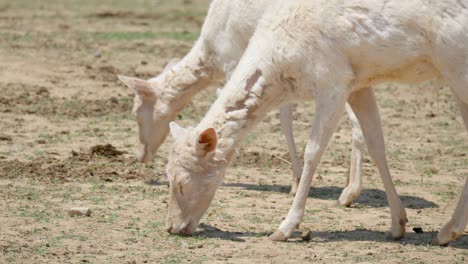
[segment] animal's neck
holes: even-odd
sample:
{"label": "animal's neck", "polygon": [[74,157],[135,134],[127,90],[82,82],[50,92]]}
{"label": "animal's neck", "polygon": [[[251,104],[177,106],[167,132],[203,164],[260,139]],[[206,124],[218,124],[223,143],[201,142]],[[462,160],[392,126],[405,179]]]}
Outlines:
{"label": "animal's neck", "polygon": [[161,95],[159,99],[163,101],[170,108],[169,111],[178,113],[189,103],[195,94],[206,88],[219,77],[220,73],[216,69],[209,53],[202,51],[203,50],[196,45],[192,50],[183,60],[176,64],[173,68],[168,70],[156,79],[154,81],[158,83],[156,85],[165,91]]}
{"label": "animal's neck", "polygon": [[283,103],[288,97],[288,95],[284,95],[277,89],[278,85],[267,83],[260,70],[256,70],[239,78],[234,76],[228,83],[224,89],[221,95],[198,126],[200,130],[212,127],[216,130],[218,137],[218,143],[216,157],[221,160],[230,161],[245,135],[249,132],[251,128],[263,118],[267,112]]}

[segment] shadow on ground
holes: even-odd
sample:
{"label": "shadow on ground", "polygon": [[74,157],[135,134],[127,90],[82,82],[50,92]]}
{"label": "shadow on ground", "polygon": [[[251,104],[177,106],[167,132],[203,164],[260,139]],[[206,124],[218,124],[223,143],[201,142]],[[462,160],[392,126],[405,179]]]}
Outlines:
{"label": "shadow on ground", "polygon": [[[405,237],[397,241],[386,238],[385,232],[362,229],[357,230],[332,232],[324,231],[312,231],[309,242],[301,238],[301,233],[297,231],[288,242],[291,243],[325,243],[345,241],[369,241],[389,243],[398,243],[404,245],[408,244],[412,245],[429,246],[433,238],[437,236],[437,232],[425,232],[420,234],[416,233],[409,233],[405,234]],[[273,232],[238,232],[224,231],[218,228],[202,223],[198,231],[193,235],[205,238],[216,238],[238,242],[246,242],[245,238],[256,237],[267,237]],[[468,249],[468,235],[464,235],[455,241],[451,242],[448,246],[453,248]]]}
{"label": "shadow on ground", "polygon": [[[408,244],[425,246],[423,245],[430,245],[432,239],[436,237],[438,232],[433,231],[431,232],[425,232],[420,234],[409,231],[402,239],[397,241],[391,240],[386,238],[385,232],[376,231],[364,229],[358,229],[360,230],[344,231],[335,232],[319,231],[316,232],[312,231],[312,235],[311,242],[324,243],[343,241],[374,241],[378,242],[399,243],[404,245]],[[468,249],[468,236],[465,235],[449,244],[450,247],[465,249]]]}
{"label": "shadow on ground", "polygon": [[[359,197],[354,202],[371,207],[388,207],[384,191],[377,189],[363,189]],[[326,186],[324,187],[312,187],[309,193],[309,197],[324,200],[338,200],[343,188],[332,186]],[[228,183],[223,186],[232,187],[237,187],[249,190],[278,192],[285,193],[289,193],[289,186],[273,185],[262,185],[238,183]],[[416,196],[400,195],[400,197],[405,208],[417,209],[432,208],[440,207],[435,203]]]}

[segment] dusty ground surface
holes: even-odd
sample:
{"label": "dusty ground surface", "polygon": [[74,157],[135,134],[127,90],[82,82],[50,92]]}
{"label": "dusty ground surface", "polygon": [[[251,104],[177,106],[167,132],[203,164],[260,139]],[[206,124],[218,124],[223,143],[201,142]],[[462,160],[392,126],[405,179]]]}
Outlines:
{"label": "dusty ground surface", "polygon": [[[367,158],[364,167],[364,191],[353,207],[345,208],[335,205],[348,173],[350,150],[350,126],[345,117],[323,159],[314,181],[301,231],[312,230],[311,241],[303,241],[298,232],[289,243],[276,243],[268,240],[268,234],[275,230],[288,210],[292,200],[288,195],[291,176],[286,145],[281,134],[277,113],[271,113],[246,139],[237,159],[227,172],[225,183],[218,192],[197,233],[192,237],[170,236],[163,230],[168,196],[167,182],[163,173],[171,139],[162,146],[155,163],[144,166],[133,160],[133,149],[137,140],[136,125],[130,114],[132,95],[114,76],[119,73],[146,78],[158,74],[171,58],[183,56],[197,38],[209,1],[155,0],[123,1],[0,0],[0,263],[177,263],[181,262],[280,263],[293,262],[344,263],[466,263],[468,259],[468,235],[464,236],[447,247],[430,246],[429,241],[451,216],[468,171],[467,136],[449,90],[430,83],[413,86],[384,85],[377,90],[387,144],[389,161],[396,185],[408,213],[408,234],[400,241],[388,241],[383,237],[390,224],[389,212],[380,179],[373,164]],[[310,121],[313,116],[313,102],[297,105],[294,125],[299,152],[303,151]],[[193,124],[200,119],[214,97],[211,92],[204,92],[178,117],[183,125]],[[90,207],[92,211],[91,217],[73,218],[67,215],[67,209],[76,206]],[[413,233],[413,227],[422,227],[424,234]]]}

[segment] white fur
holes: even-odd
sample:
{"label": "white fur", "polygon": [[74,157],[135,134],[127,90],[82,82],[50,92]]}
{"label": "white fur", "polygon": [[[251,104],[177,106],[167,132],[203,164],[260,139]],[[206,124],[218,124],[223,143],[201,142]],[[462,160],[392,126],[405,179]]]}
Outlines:
{"label": "white fur", "polygon": [[172,136],[176,138],[180,138],[185,137],[187,133],[187,129],[183,128],[174,122],[171,122],[170,125],[170,131]]}
{"label": "white fur", "polygon": [[[141,145],[136,157],[142,162],[147,162],[153,159],[157,150],[167,135],[169,128],[169,122],[173,121],[177,115],[190,101],[195,94],[224,77],[229,78],[245,49],[260,19],[269,5],[273,4],[277,0],[242,0],[238,1],[222,0],[215,0],[211,5],[200,38],[187,56],[181,60],[175,59],[169,62],[160,76],[151,79],[147,81],[130,77],[118,76],[124,83],[136,91],[134,110],[138,123],[139,136]],[[356,133],[361,134],[359,124],[352,119],[353,128],[353,152],[351,168],[357,168],[349,172],[348,183],[339,200],[343,205],[349,206],[360,193],[361,184],[360,169],[362,164],[359,153],[363,153],[364,143]],[[280,109],[280,117],[281,127],[285,135],[292,163],[292,178],[291,195],[295,194],[301,176],[302,168],[295,147],[292,129],[292,110],[290,106],[285,106]]]}
{"label": "white fur", "polygon": [[[371,86],[386,81],[418,82],[432,78],[440,78],[448,83],[458,100],[465,123],[468,130],[468,10],[468,2],[461,0],[432,1],[422,0],[348,0],[291,0],[274,2],[269,6],[240,61],[220,96],[200,123],[184,138],[177,139],[170,156],[168,165],[170,173],[191,178],[192,184],[209,179],[215,181],[223,178],[226,165],[216,160],[231,160],[242,138],[268,111],[290,101],[316,99],[316,114],[304,156],[304,168],[295,198],[286,218],[271,238],[275,240],[287,240],[302,220],[313,174],[336,126],[347,101],[358,119],[370,154],[377,166],[383,181],[390,207],[392,222],[390,236],[397,239],[404,235],[407,221],[405,211],[392,183],[387,164],[380,120]],[[206,195],[200,194],[191,197],[191,203],[181,203],[176,188],[171,188],[171,201],[169,211],[168,225],[171,231],[178,233],[178,227],[189,219],[191,224],[184,231],[191,232],[208,206],[215,192],[209,188]],[[468,219],[468,197],[465,183],[465,190],[452,219],[440,232],[434,243],[444,244],[460,235]],[[214,128],[218,137],[216,155],[212,158],[197,157],[193,143],[200,134],[210,128]],[[174,176],[173,187],[180,183]]]}

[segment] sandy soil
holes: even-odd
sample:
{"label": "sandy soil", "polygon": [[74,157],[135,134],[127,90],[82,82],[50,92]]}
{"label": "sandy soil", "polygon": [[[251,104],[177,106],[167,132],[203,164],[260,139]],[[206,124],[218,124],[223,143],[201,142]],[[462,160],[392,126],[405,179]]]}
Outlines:
{"label": "sandy soil", "polygon": [[[376,92],[382,116],[389,160],[395,183],[408,213],[408,234],[400,241],[386,241],[384,234],[390,223],[389,211],[380,179],[372,162],[367,157],[364,166],[364,189],[357,202],[347,209],[336,204],[348,172],[350,153],[350,126],[345,117],[321,163],[310,194],[306,215],[300,231],[312,231],[310,241],[303,240],[300,232],[288,243],[274,243],[267,236],[275,230],[288,210],[292,200],[288,195],[291,173],[286,145],[280,131],[277,111],[271,113],[246,139],[237,159],[227,172],[225,183],[218,192],[197,233],[192,237],[170,236],[163,230],[168,198],[168,184],[163,172],[171,139],[166,140],[154,163],[145,165],[134,162],[133,149],[137,141],[136,124],[131,115],[132,95],[115,77],[119,73],[145,78],[157,75],[171,58],[184,56],[198,35],[208,4],[207,0],[140,1],[108,0],[60,1],[0,0],[0,263],[149,263],[212,262],[245,263],[255,261],[262,263],[312,262],[325,263],[468,263],[468,235],[464,236],[447,247],[430,246],[429,242],[451,215],[468,172],[467,135],[449,90],[429,82],[418,86],[382,85]],[[313,111],[313,102],[296,105],[294,128],[299,151],[303,151]],[[212,91],[205,91],[178,117],[182,125],[195,124],[202,116],[214,98]],[[66,210],[75,206],[84,206],[92,209],[91,217],[69,217]],[[414,227],[422,227],[424,234],[412,232]]]}

